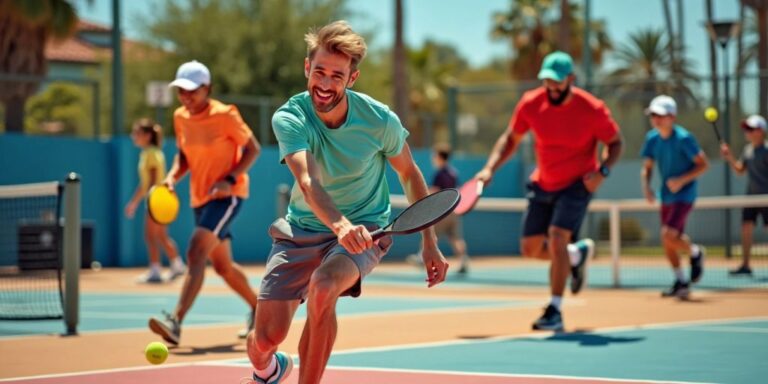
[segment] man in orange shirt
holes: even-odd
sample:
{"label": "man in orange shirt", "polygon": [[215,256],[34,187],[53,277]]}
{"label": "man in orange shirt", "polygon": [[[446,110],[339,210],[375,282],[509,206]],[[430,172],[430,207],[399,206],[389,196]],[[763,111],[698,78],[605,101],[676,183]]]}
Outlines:
{"label": "man in orange shirt", "polygon": [[[587,239],[569,244],[578,233],[592,195],[609,174],[610,168],[620,157],[622,142],[618,126],[603,102],[587,92],[574,86],[573,61],[569,54],[557,51],[546,56],[538,76],[544,86],[525,93],[517,105],[507,130],[499,137],[484,167],[475,177],[488,183],[497,169],[512,156],[526,133],[531,131],[535,139],[537,167],[530,177],[527,196],[529,203],[524,219],[521,249],[523,256],[551,260],[550,281],[551,301],[540,318],[532,324],[535,330],[563,330],[563,322],[560,307],[568,275],[572,274],[571,291],[576,295],[584,285],[586,261],[594,255],[594,241]],[[596,156],[598,141],[606,145],[606,156],[598,163]]]}
{"label": "man in orange shirt", "polygon": [[230,224],[237,214],[244,199],[248,197],[249,181],[247,171],[259,155],[260,146],[235,106],[225,104],[210,98],[211,89],[210,72],[202,63],[192,61],[179,66],[175,80],[169,85],[177,88],[179,99],[182,105],[174,112],[174,128],[179,151],[164,182],[171,188],[189,171],[191,204],[194,211],[196,227],[189,242],[187,253],[188,270],[177,306],[172,314],[165,314],[166,319],[150,318],[149,324],[150,329],[171,344],[178,345],[180,338],[180,325],[202,287],[207,260],[210,259],[217,274],[249,304],[251,310],[246,329],[240,332],[240,337],[244,338],[253,323],[253,316],[258,300],[255,292],[250,286],[242,267],[232,260]]}

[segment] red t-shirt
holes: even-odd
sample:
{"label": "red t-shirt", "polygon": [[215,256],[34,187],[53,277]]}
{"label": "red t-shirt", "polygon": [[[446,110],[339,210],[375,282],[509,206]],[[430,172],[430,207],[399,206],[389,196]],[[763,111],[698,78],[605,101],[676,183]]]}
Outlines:
{"label": "red t-shirt", "polygon": [[550,104],[544,86],[523,94],[509,123],[509,129],[516,134],[523,134],[531,130],[535,140],[535,151],[537,159],[537,167],[529,178],[546,191],[555,191],[565,188],[588,173],[596,170],[599,166],[596,155],[597,144],[598,140],[605,143],[612,139],[619,131],[618,125],[613,119],[609,110],[602,101],[585,91],[575,87],[571,87],[572,97],[565,105],[555,106]]}

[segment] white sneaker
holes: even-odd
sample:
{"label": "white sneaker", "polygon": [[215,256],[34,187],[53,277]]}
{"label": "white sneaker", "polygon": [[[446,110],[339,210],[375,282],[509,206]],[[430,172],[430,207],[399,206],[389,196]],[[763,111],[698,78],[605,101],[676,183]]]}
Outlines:
{"label": "white sneaker", "polygon": [[137,283],[148,284],[157,284],[162,283],[165,281],[159,273],[155,273],[149,272],[147,273],[139,276],[136,280]]}

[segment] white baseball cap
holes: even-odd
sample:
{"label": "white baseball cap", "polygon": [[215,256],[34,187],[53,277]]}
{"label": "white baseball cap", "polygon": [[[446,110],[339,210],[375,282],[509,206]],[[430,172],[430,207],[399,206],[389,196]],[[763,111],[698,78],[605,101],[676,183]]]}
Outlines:
{"label": "white baseball cap", "polygon": [[177,71],[175,80],[169,84],[169,87],[178,87],[189,91],[194,90],[204,85],[210,85],[211,79],[210,72],[205,65],[195,60],[185,63],[180,66]]}
{"label": "white baseball cap", "polygon": [[672,97],[665,95],[660,95],[651,100],[649,105],[645,112],[646,115],[654,114],[664,116],[670,115],[677,116],[677,106],[675,101]]}
{"label": "white baseball cap", "polygon": [[768,131],[768,125],[765,118],[759,115],[751,115],[744,120],[743,120],[741,124],[743,128],[760,129],[764,131]]}

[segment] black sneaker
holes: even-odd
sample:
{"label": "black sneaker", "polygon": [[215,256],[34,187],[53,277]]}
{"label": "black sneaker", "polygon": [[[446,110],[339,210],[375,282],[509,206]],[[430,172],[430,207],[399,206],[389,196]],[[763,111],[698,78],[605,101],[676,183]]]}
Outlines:
{"label": "black sneaker", "polygon": [[242,329],[238,332],[238,338],[243,339],[247,338],[247,336],[250,331],[254,329],[254,323],[255,311],[253,308],[249,313],[248,317],[246,319],[246,327]]}
{"label": "black sneaker", "polygon": [[662,292],[662,297],[675,297],[683,299],[687,298],[690,292],[688,283],[683,283],[679,281],[675,281],[675,282],[671,288]]}
{"label": "black sneaker", "polygon": [[557,308],[550,304],[546,307],[543,315],[533,323],[532,328],[535,330],[552,330],[559,331],[563,330],[563,323],[561,313]]}
{"label": "black sneaker", "polygon": [[586,268],[588,260],[594,257],[595,251],[595,244],[593,240],[588,238],[579,241],[575,244],[579,250],[581,256],[578,264],[571,267],[571,272],[572,274],[570,287],[572,294],[577,294],[583,288],[586,276]]}
{"label": "black sneaker", "polygon": [[698,246],[698,251],[696,254],[692,254],[690,260],[691,266],[690,275],[690,279],[691,283],[696,283],[700,280],[703,273],[703,266],[705,254],[705,250],[703,246]]}
{"label": "black sneaker", "polygon": [[739,268],[732,270],[729,271],[729,275],[732,276],[751,276],[752,274],[752,270],[749,266],[743,265],[742,264]]}
{"label": "black sneaker", "polygon": [[166,341],[174,345],[178,345],[180,340],[180,323],[175,317],[168,313],[164,312],[165,320],[161,320],[154,317],[150,318],[149,323],[149,327],[152,332],[161,336]]}

